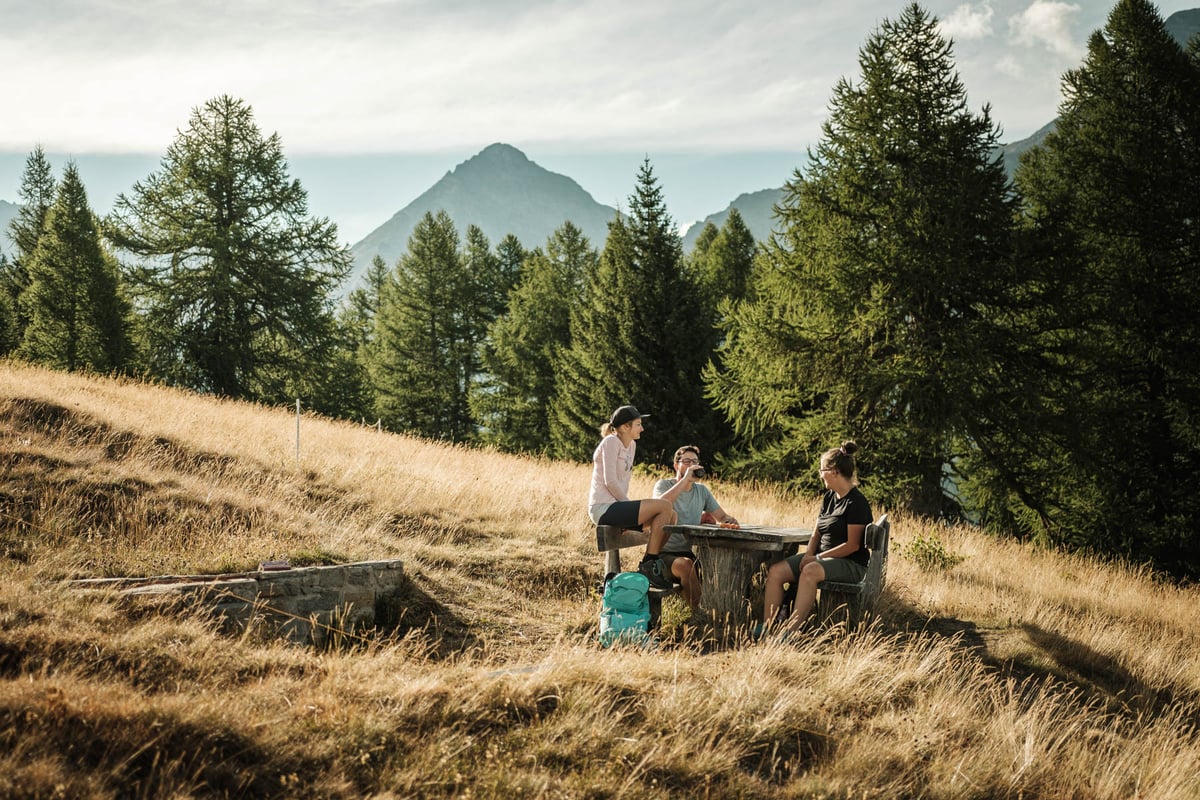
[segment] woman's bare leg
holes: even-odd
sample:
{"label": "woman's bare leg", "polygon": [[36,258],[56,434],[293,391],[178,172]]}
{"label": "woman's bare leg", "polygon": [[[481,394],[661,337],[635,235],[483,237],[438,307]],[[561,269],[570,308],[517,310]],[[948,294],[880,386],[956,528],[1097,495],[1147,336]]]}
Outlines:
{"label": "woman's bare leg", "polygon": [[795,581],[796,577],[790,565],[785,560],[774,563],[770,566],[764,591],[764,613],[763,620],[764,626],[773,625],[783,605],[784,589],[784,584]]}
{"label": "woman's bare leg", "polygon": [[811,611],[816,599],[818,584],[825,579],[825,571],[819,561],[812,561],[803,567],[797,579],[797,591],[792,613],[785,625],[785,630],[792,631],[798,630]]}
{"label": "woman's bare leg", "polygon": [[644,527],[649,524],[650,538],[646,548],[646,555],[658,555],[667,541],[668,535],[664,529],[666,525],[674,524],[676,517],[672,504],[668,501],[659,498],[640,501],[638,523]]}

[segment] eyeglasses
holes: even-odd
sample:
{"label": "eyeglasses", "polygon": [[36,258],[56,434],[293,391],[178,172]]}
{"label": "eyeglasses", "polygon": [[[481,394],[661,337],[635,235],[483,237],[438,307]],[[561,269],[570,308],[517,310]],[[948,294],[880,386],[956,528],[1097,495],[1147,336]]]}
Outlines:
{"label": "eyeglasses", "polygon": [[686,465],[695,465],[700,463],[698,459],[690,458],[683,458],[678,460],[677,464],[678,463]]}

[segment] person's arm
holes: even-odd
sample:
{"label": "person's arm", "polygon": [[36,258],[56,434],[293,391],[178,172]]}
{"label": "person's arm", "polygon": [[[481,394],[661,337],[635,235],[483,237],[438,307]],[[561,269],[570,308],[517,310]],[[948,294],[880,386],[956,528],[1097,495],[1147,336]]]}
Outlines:
{"label": "person's arm", "polygon": [[803,555],[800,566],[802,568],[812,561],[816,560],[819,550],[820,534],[817,523],[814,522],[811,535],[804,555]]}
{"label": "person's arm", "polygon": [[603,441],[599,450],[601,474],[605,486],[609,493],[619,501],[624,501],[628,499],[626,492],[622,487],[619,478],[619,460],[616,452],[619,442],[614,436]]}
{"label": "person's arm", "polygon": [[656,485],[655,497],[659,497],[667,500],[673,504],[680,495],[693,485],[695,481],[693,470],[699,467],[694,466],[685,473],[684,477],[675,481],[674,485],[667,489],[661,494],[658,493]]}
{"label": "person's arm", "polygon": [[861,549],[865,533],[866,525],[860,524],[856,525],[847,525],[847,541],[819,554],[824,558],[848,558]]}
{"label": "person's arm", "polygon": [[736,525],[740,524],[734,517],[726,512],[719,504],[712,493],[704,486],[706,493],[706,505],[704,510],[711,514],[718,523]]}
{"label": "person's arm", "polygon": [[727,513],[721,508],[719,506],[709,511],[719,523],[733,524],[734,525],[740,524],[733,516]]}

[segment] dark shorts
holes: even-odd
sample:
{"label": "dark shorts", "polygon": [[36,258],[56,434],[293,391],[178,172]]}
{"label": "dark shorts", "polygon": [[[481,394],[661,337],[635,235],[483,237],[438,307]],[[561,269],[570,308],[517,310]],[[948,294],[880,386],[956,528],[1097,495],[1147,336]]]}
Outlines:
{"label": "dark shorts", "polygon": [[660,555],[669,573],[672,568],[672,563],[679,558],[688,558],[693,562],[694,568],[699,569],[699,564],[698,559],[694,552],[689,551],[679,552],[673,552],[663,551]]}
{"label": "dark shorts", "polygon": [[617,526],[626,529],[642,530],[638,520],[641,502],[639,499],[632,501],[623,501],[615,502],[606,509],[599,519],[597,524],[604,525]]}
{"label": "dark shorts", "polygon": [[[825,572],[825,579],[836,582],[849,583],[859,583],[866,574],[867,568],[855,561],[844,558],[823,558],[818,555],[818,559]],[[788,558],[787,562],[792,570],[794,579],[799,577],[800,564],[805,554],[801,553]]]}

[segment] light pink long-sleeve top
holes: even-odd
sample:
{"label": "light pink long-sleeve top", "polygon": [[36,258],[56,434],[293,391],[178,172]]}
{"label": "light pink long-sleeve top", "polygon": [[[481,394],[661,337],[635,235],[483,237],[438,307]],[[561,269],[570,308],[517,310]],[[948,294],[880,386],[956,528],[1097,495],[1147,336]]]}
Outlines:
{"label": "light pink long-sleeve top", "polygon": [[589,515],[595,523],[613,502],[628,500],[628,493],[636,448],[636,441],[631,441],[627,447],[622,445],[620,439],[614,433],[604,436],[593,453],[593,469],[588,501]]}

